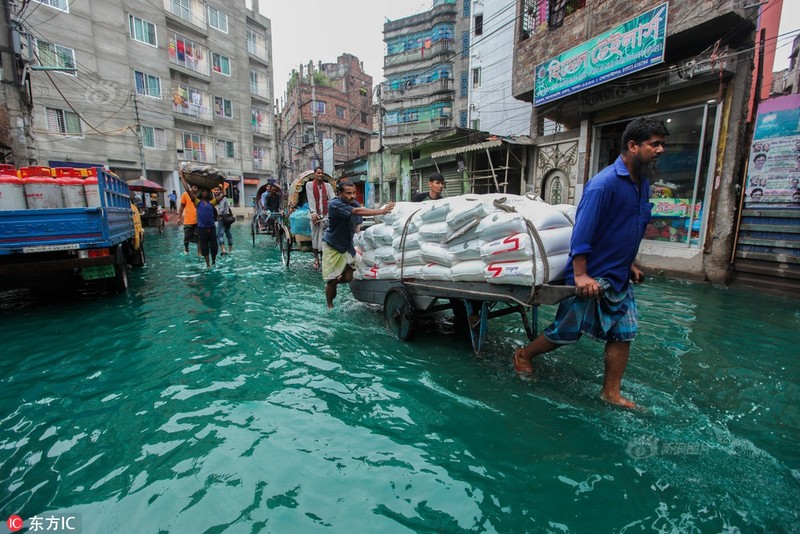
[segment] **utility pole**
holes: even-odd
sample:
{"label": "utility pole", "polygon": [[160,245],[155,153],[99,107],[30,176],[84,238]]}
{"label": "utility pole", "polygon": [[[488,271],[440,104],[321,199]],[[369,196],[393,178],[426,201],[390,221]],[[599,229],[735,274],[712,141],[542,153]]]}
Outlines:
{"label": "utility pole", "polygon": [[382,204],[384,169],[384,148],[383,144],[384,122],[384,109],[382,101],[382,84],[377,85],[377,93],[378,109],[380,121],[379,126],[379,141],[380,163],[379,185],[378,190],[378,197],[377,202],[379,206]]}
{"label": "utility pole", "polygon": [[[2,82],[0,82],[0,101],[4,102],[0,109],[0,141],[11,148],[11,163],[18,167],[27,166],[36,160],[35,149],[29,130],[31,122],[31,103],[21,79],[19,67],[22,63],[20,56],[21,51],[20,36],[16,21],[12,21],[12,8],[10,0],[1,0],[0,5],[0,65],[2,65]],[[26,83],[30,83],[29,76]]]}
{"label": "utility pole", "polygon": [[313,150],[314,158],[318,161],[318,165],[323,166],[322,158],[318,157],[317,146],[318,135],[317,132],[317,117],[316,94],[315,80],[314,77],[313,61],[309,61],[309,74],[311,86],[312,111],[313,129]]}
{"label": "utility pole", "polygon": [[136,128],[137,142],[139,153],[141,169],[141,176],[143,179],[147,179],[147,173],[145,160],[143,146],[143,133],[139,115],[137,94],[134,90],[133,95],[133,99],[136,123]]}

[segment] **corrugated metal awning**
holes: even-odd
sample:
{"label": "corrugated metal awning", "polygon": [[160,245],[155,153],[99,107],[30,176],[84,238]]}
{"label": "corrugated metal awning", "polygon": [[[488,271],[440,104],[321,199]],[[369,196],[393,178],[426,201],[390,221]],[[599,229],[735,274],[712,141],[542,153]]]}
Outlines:
{"label": "corrugated metal awning", "polygon": [[458,147],[430,154],[433,159],[448,156],[453,156],[457,154],[491,148],[502,146],[503,140],[499,139],[496,139],[475,144]]}

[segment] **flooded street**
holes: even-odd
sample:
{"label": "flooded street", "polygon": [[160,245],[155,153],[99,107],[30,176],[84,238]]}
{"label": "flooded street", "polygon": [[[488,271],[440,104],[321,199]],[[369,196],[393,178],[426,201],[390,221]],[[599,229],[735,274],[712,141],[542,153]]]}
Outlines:
{"label": "flooded street", "polygon": [[[311,269],[311,254],[295,253],[287,270],[271,237],[259,236],[252,247],[248,226],[240,221],[234,227],[235,249],[210,271],[196,255],[182,255],[182,229],[169,226],[163,235],[147,233],[147,266],[131,272],[130,291],[118,296],[35,299],[23,292],[4,295],[0,316],[7,341],[0,364],[0,513],[26,518],[56,514],[78,517],[83,533],[132,532],[535,532],[796,532],[800,521],[800,390],[797,334],[800,329],[800,302],[778,296],[656,279],[636,289],[641,323],[623,385],[624,392],[647,409],[637,414],[608,407],[597,400],[603,373],[601,346],[587,339],[537,360],[537,382],[517,379],[509,358],[526,337],[517,316],[492,319],[485,358],[474,358],[468,342],[456,337],[442,324],[429,325],[410,343],[397,342],[384,327],[382,315],[341,289],[334,311],[326,310],[320,274]],[[539,327],[551,320],[556,307],[544,306]]]}

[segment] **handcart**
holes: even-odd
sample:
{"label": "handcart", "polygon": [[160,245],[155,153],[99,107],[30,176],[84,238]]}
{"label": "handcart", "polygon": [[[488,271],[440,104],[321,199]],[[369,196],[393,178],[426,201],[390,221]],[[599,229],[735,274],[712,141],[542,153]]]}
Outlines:
{"label": "handcart", "polygon": [[163,233],[165,225],[164,214],[159,207],[152,206],[154,207],[149,207],[140,213],[141,222],[143,227],[157,228],[159,234]]}
{"label": "handcart", "polygon": [[[289,188],[289,195],[286,203],[287,215],[283,220],[282,231],[277,237],[279,246],[284,264],[288,267],[290,262],[292,252],[312,252],[311,235],[292,233],[289,221],[289,216],[297,209],[308,203],[305,187],[306,183],[314,179],[314,171],[309,170],[303,173],[293,181]],[[330,175],[324,174],[324,181],[329,183],[335,188],[335,182]]]}
{"label": "handcart", "polygon": [[350,282],[351,291],[357,300],[383,306],[384,321],[389,330],[401,341],[409,340],[413,335],[418,317],[449,309],[453,310],[456,318],[467,322],[474,353],[481,355],[488,330],[488,319],[519,312],[528,338],[532,340],[536,337],[538,329],[538,306],[542,304],[556,304],[564,299],[575,295],[575,286],[544,284],[531,288],[523,286],[490,284],[483,282],[462,282],[444,281],[359,279]]}

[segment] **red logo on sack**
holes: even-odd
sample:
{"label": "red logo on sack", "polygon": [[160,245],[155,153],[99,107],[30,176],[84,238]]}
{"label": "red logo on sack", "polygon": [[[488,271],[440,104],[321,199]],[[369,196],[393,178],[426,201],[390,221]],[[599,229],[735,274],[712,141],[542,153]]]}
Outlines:
{"label": "red logo on sack", "polygon": [[18,515],[11,515],[7,520],[7,528],[12,532],[16,532],[22,529],[24,525],[23,519]]}

